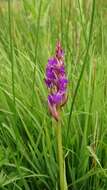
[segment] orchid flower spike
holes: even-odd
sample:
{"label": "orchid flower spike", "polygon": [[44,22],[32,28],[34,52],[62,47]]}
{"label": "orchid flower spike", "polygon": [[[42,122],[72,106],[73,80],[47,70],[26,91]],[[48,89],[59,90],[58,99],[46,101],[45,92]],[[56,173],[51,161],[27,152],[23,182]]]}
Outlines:
{"label": "orchid flower spike", "polygon": [[48,100],[48,104],[49,110],[51,114],[55,119],[57,121],[58,121],[60,117],[59,113],[60,109],[67,101],[67,96],[68,98],[67,91],[67,87],[68,81],[66,77],[65,69],[64,64],[64,54],[63,50],[61,46],[61,43],[58,41],[56,45],[56,49],[55,56],[49,59],[46,68],[46,76],[45,81],[47,88],[48,86],[49,91]]}

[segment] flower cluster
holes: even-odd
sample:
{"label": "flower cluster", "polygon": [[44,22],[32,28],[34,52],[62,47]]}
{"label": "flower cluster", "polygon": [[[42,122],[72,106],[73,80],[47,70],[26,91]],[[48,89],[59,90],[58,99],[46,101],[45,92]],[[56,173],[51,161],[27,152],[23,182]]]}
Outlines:
{"label": "flower cluster", "polygon": [[59,119],[59,112],[58,112],[60,107],[61,107],[66,103],[67,99],[67,87],[68,79],[67,81],[64,65],[64,53],[61,46],[60,42],[57,42],[56,47],[56,51],[55,56],[49,59],[46,68],[46,77],[45,82],[47,86],[50,90],[50,94],[48,96],[48,105],[50,112],[54,118],[58,121]]}

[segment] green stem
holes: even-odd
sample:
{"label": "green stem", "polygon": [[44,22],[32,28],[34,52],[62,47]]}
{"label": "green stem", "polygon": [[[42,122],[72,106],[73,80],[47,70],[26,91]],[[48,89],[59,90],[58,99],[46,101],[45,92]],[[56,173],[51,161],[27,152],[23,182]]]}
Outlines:
{"label": "green stem", "polygon": [[63,151],[62,142],[61,126],[61,124],[60,120],[57,124],[56,128],[56,132],[57,144],[58,160],[59,166],[59,170],[60,184],[60,190],[67,190],[67,185],[65,172],[64,165]]}
{"label": "green stem", "polygon": [[12,15],[11,4],[11,0],[8,0],[8,10],[9,24],[9,36],[10,40],[9,38],[10,42],[9,40],[10,50],[10,57],[11,65],[12,79],[12,92],[13,96],[14,108],[16,103],[15,100],[15,91],[14,76],[14,64],[13,55],[14,57],[13,52],[13,46],[12,31]]}
{"label": "green stem", "polygon": [[74,104],[77,96],[78,90],[80,86],[80,85],[83,75],[87,61],[90,48],[92,36],[93,28],[94,20],[95,6],[95,0],[93,0],[92,8],[91,19],[90,27],[89,32],[89,36],[88,38],[86,52],[84,58],[83,63],[79,77],[76,87],[74,94],[73,99],[71,103],[70,110],[69,118],[68,119],[68,124],[67,129],[66,140],[67,138],[66,144],[68,144],[68,139],[69,139],[68,137],[70,133],[69,133],[71,122],[73,110]]}
{"label": "green stem", "polygon": [[33,84],[32,99],[32,111],[33,109],[34,105],[34,101],[35,89],[34,91],[35,83],[35,76],[36,72],[37,62],[38,48],[39,36],[40,24],[41,10],[42,4],[42,0],[40,0],[39,8],[37,21],[36,36],[35,50],[34,63],[35,63],[33,73]]}
{"label": "green stem", "polygon": [[61,1],[61,40],[63,46],[63,4],[62,0]]}

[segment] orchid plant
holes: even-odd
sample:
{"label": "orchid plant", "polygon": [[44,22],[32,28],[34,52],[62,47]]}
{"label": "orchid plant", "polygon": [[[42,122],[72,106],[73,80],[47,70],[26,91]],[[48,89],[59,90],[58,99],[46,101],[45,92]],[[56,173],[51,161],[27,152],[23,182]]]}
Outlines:
{"label": "orchid plant", "polygon": [[58,112],[63,105],[67,102],[67,87],[68,81],[66,77],[65,69],[64,64],[64,51],[62,49],[60,42],[58,41],[56,45],[56,51],[55,56],[49,59],[48,62],[46,69],[46,77],[45,82],[48,88],[50,89],[48,97],[48,106],[51,114],[58,122],[60,115],[59,117],[59,112]]}
{"label": "orchid plant", "polygon": [[46,68],[46,74],[45,83],[49,90],[48,101],[48,107],[51,114],[53,118],[57,121],[56,128],[57,146],[58,157],[59,165],[60,186],[60,190],[67,190],[67,185],[65,171],[63,154],[62,139],[61,131],[61,127],[60,110],[62,106],[64,106],[67,101],[68,97],[67,88],[68,82],[68,78],[67,80],[64,64],[64,52],[61,46],[61,43],[58,41],[56,45],[56,47],[55,56],[49,59]]}

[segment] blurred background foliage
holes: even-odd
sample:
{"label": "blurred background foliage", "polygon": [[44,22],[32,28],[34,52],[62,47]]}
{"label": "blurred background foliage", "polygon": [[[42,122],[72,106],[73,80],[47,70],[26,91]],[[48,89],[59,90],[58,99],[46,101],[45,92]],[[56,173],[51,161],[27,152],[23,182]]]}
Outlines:
{"label": "blurred background foliage", "polygon": [[[44,83],[45,73],[45,68],[48,58],[53,55],[57,39],[61,39],[65,53],[65,61],[66,69],[69,80],[69,97],[68,102],[62,111],[62,130],[64,155],[66,166],[67,181],[69,190],[107,190],[107,97],[107,66],[106,62],[107,58],[107,1],[101,0],[39,0],[10,0],[10,5],[8,0],[0,0],[0,190],[15,190],[19,189],[26,190],[59,190],[58,168],[56,151],[55,124],[49,114],[47,104],[47,90]],[[85,62],[85,69],[82,75],[77,94],[74,104],[71,117],[70,116],[71,106],[82,68]],[[88,43],[90,35],[91,37],[90,43]],[[92,6],[95,1],[95,7]],[[92,7],[94,10],[92,15]]]}

